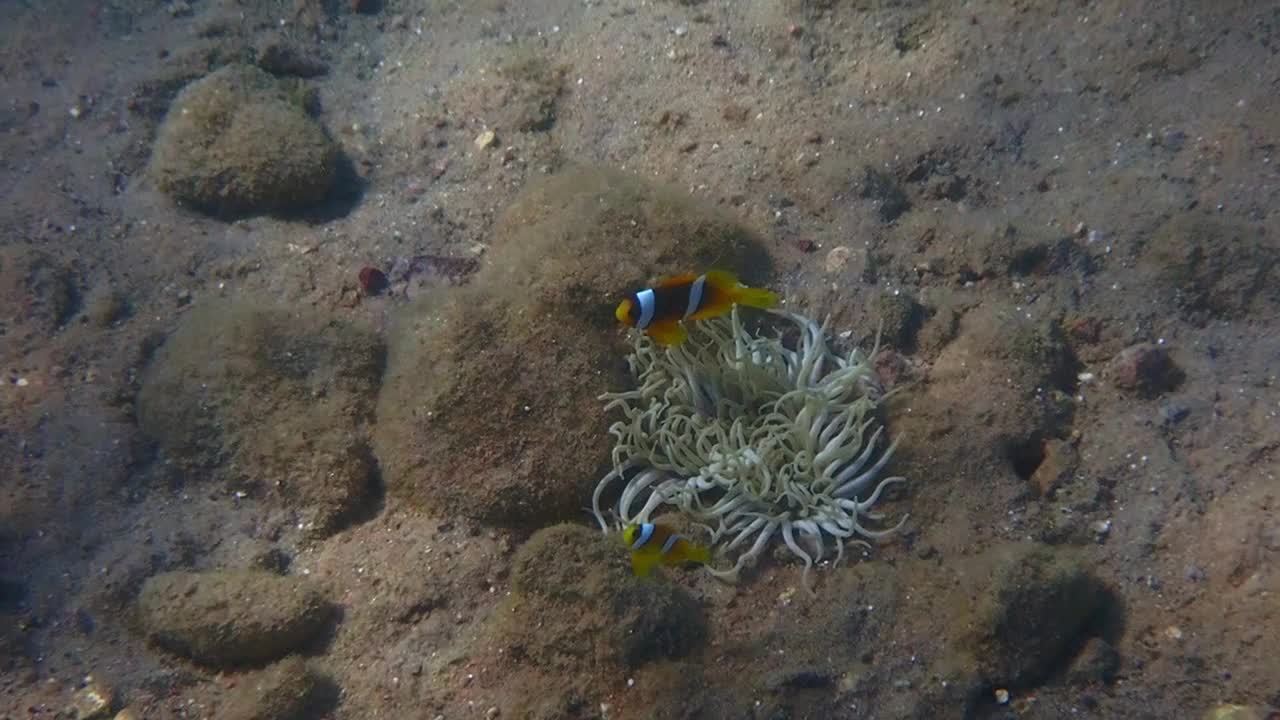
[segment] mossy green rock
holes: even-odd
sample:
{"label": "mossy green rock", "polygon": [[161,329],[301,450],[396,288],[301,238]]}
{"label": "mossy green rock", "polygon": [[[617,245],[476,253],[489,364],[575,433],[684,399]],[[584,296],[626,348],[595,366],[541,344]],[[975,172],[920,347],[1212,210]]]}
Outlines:
{"label": "mossy green rock", "polygon": [[703,642],[707,634],[705,615],[696,601],[680,587],[658,576],[642,579],[633,576],[625,550],[615,536],[606,536],[595,530],[568,524],[554,526],[535,533],[518,551],[513,566],[513,594],[508,607],[496,614],[496,640],[521,652],[550,669],[587,669],[598,663],[629,669],[655,660],[682,656]]}
{"label": "mossy green rock", "polygon": [[616,419],[598,396],[630,386],[623,332],[613,312],[622,297],[661,277],[715,266],[738,271],[749,284],[765,283],[772,267],[759,239],[734,220],[680,192],[612,170],[584,166],[529,185],[498,220],[486,264],[465,287],[442,291],[402,310],[390,336],[386,379],[379,397],[374,445],[388,491],[440,516],[460,515],[488,523],[535,528],[577,516],[596,481],[611,468],[612,439],[606,430]]}
{"label": "mossy green rock", "polygon": [[224,482],[228,487],[272,500],[300,513],[303,526],[323,535],[339,528],[368,500],[377,468],[364,440],[365,426],[370,423],[385,356],[382,342],[374,332],[308,309],[286,308],[252,296],[229,300],[212,300],[193,307],[144,372],[136,406],[141,429],[160,447],[171,468]]}
{"label": "mossy green rock", "polygon": [[301,720],[316,716],[317,707],[324,699],[324,683],[318,675],[309,669],[305,661],[297,656],[291,656],[261,671],[255,672],[239,679],[237,687],[217,716],[226,720]]}
{"label": "mossy green rock", "polygon": [[179,572],[160,573],[144,582],[138,602],[142,624],[149,639],[162,648],[209,666],[224,667],[270,662],[293,652],[317,635],[331,615],[329,604],[300,578],[279,576],[255,571]]}
{"label": "mossy green rock", "polygon": [[296,81],[280,81],[253,66],[231,65],[190,84],[176,97],[159,131],[153,150],[150,172],[158,187],[179,201],[213,214],[235,215],[296,209],[324,199],[336,181],[338,148],[307,112],[307,94]]}
{"label": "mossy green rock", "polygon": [[978,600],[965,646],[973,653],[980,674],[992,683],[1002,686],[1028,686],[1042,680],[1058,665],[1070,660],[1069,651],[1076,647],[1092,621],[1098,619],[1107,597],[1104,587],[1074,553],[1028,544],[1003,546],[991,551],[985,559],[991,569],[986,593]]}

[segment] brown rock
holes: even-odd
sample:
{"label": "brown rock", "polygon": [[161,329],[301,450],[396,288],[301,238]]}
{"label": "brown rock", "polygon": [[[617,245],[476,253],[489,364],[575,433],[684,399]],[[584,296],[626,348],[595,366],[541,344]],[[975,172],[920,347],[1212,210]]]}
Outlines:
{"label": "brown rock", "polygon": [[1074,474],[1079,463],[1079,452],[1072,442],[1055,439],[1051,439],[1044,444],[1044,457],[1030,477],[1040,497],[1052,497],[1056,489],[1070,480]]}
{"label": "brown rock", "polygon": [[577,658],[585,669],[600,663],[613,667],[633,668],[655,660],[681,657],[706,639],[706,618],[696,601],[677,585],[658,577],[638,579],[630,569],[625,550],[613,538],[582,526],[564,524],[537,531],[518,551],[512,569],[513,595],[510,607],[496,613],[493,629],[499,642],[518,646],[533,660],[550,664],[568,657]]}
{"label": "brown rock", "polygon": [[1185,373],[1177,366],[1165,348],[1149,343],[1141,343],[1122,350],[1111,362],[1108,368],[1108,373],[1113,384],[1122,390],[1133,391],[1144,397],[1153,397],[1176,388],[1185,377]]}
{"label": "brown rock", "polygon": [[165,649],[204,664],[221,667],[261,663],[285,656],[316,636],[330,617],[330,607],[318,593],[297,577],[284,577],[256,571],[212,571],[208,572],[170,572],[151,577],[144,583],[138,602],[142,623],[150,640]]}
{"label": "brown rock", "polygon": [[308,114],[311,96],[296,84],[281,83],[255,66],[231,65],[186,86],[174,101],[156,138],[149,170],[158,187],[178,201],[211,213],[232,215],[289,210],[316,203],[326,197],[336,180],[338,148]]}
{"label": "brown rock", "polygon": [[324,534],[338,529],[369,498],[375,469],[364,435],[364,424],[372,420],[373,406],[384,363],[382,340],[368,330],[338,322],[319,312],[278,308],[259,298],[243,297],[233,301],[215,300],[196,305],[158,352],[144,374],[136,409],[141,429],[158,444],[171,468],[220,480],[231,489],[270,499],[300,512],[308,530]]}
{"label": "brown rock", "polygon": [[318,716],[326,694],[324,680],[309,668],[304,660],[297,656],[291,656],[263,670],[251,673],[238,679],[237,686],[218,716],[227,720],[301,720]]}
{"label": "brown rock", "polygon": [[501,524],[535,525],[578,516],[584,499],[611,463],[610,415],[597,398],[601,393],[629,386],[620,329],[613,312],[620,298],[660,277],[719,264],[745,272],[744,280],[755,284],[767,278],[769,261],[757,239],[730,220],[676,192],[649,185],[627,174],[581,167],[529,187],[499,221],[486,264],[465,287],[448,289],[405,311],[392,334],[387,376],[379,400],[375,447],[388,489],[439,515],[461,515]]}

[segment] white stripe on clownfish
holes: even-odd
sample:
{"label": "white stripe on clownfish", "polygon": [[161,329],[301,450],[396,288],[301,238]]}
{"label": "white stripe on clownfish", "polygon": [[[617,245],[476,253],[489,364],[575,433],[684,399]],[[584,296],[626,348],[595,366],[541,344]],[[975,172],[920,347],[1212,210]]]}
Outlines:
{"label": "white stripe on clownfish", "polygon": [[701,303],[706,281],[706,275],[702,274],[692,284],[689,295],[687,308],[683,318],[687,319],[698,310]]}
{"label": "white stripe on clownfish", "polygon": [[654,317],[656,306],[655,292],[652,288],[635,293],[640,306],[640,317],[636,323],[636,327],[642,330],[648,327]]}
{"label": "white stripe on clownfish", "polygon": [[651,539],[655,531],[655,526],[651,523],[643,523],[640,527],[640,535],[631,546],[631,550],[639,550]]}
{"label": "white stripe on clownfish", "polygon": [[664,544],[661,551],[661,555],[664,556],[668,555],[674,548],[677,543],[681,540],[681,536],[675,533],[672,533]]}

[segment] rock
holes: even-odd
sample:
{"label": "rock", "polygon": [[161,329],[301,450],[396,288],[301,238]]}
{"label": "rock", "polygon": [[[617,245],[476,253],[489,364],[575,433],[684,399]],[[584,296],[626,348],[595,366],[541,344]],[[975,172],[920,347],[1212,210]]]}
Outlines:
{"label": "rock", "polygon": [[883,222],[890,223],[894,221],[911,208],[907,195],[892,175],[868,165],[864,170],[864,178],[861,191],[861,196],[876,202],[879,216]]}
{"label": "rock", "polygon": [[363,267],[358,274],[358,279],[361,291],[366,296],[374,296],[379,295],[388,289],[389,283],[387,276],[379,269],[372,267]]}
{"label": "rock", "polygon": [[1261,720],[1270,716],[1258,708],[1235,704],[1224,704],[1214,707],[1205,713],[1204,720]]}
{"label": "rock", "polygon": [[1280,302],[1280,280],[1276,269],[1280,256],[1273,243],[1265,242],[1262,225],[1255,226],[1214,215],[1179,213],[1152,232],[1138,259],[1138,267],[1154,284],[1155,302],[1173,304],[1192,320],[1203,321],[1206,317],[1238,318],[1250,313],[1267,310],[1274,312]]}
{"label": "rock", "polygon": [[1101,638],[1095,637],[1088,640],[1072,662],[1067,672],[1068,681],[1075,684],[1087,685],[1113,682],[1120,665],[1120,657],[1115,648]]}
{"label": "rock", "polygon": [[26,245],[16,244],[0,246],[0,304],[4,309],[0,322],[0,336],[4,336],[6,345],[17,347],[19,339],[25,337],[47,337],[67,323],[79,309],[80,295],[75,278],[70,268],[48,253]]}
{"label": "rock", "polygon": [[512,596],[509,607],[495,613],[494,640],[518,648],[536,663],[572,662],[584,672],[601,664],[617,669],[632,669],[652,661],[681,657],[702,643],[707,636],[706,619],[698,603],[680,587],[659,577],[636,578],[631,570],[625,550],[614,537],[581,526],[564,524],[538,531],[517,551],[512,570]]}
{"label": "rock", "polygon": [[1074,443],[1057,439],[1050,439],[1044,445],[1044,457],[1031,475],[1030,479],[1040,497],[1051,498],[1057,489],[1072,479],[1079,464],[1079,451]]}
{"label": "rock", "polygon": [[496,141],[496,133],[491,129],[487,129],[479,134],[474,141],[475,146],[479,149],[486,149],[494,145]]}
{"label": "rock", "polygon": [[1066,656],[1078,643],[1087,626],[1103,611],[1106,598],[1105,588],[1074,555],[1040,546],[1027,544],[998,547],[984,559],[991,564],[990,581],[980,583],[986,590],[977,603],[967,637],[960,644],[972,652],[981,675],[994,685],[1020,687],[1032,685],[1046,677],[1060,664],[1071,659]]}
{"label": "rock", "polygon": [[614,419],[597,397],[629,386],[621,329],[613,313],[620,298],[657,278],[719,263],[739,272],[749,284],[767,283],[770,264],[758,239],[726,217],[696,204],[679,192],[651,186],[631,175],[593,168],[577,168],[530,185],[498,221],[487,262],[466,286],[442,289],[402,311],[392,330],[386,377],[378,403],[375,449],[388,491],[441,516],[461,515],[486,522],[529,527],[578,516],[595,483],[610,468],[612,441],[606,430]]}
{"label": "rock", "polygon": [[129,304],[125,295],[117,289],[108,286],[98,288],[91,292],[85,302],[85,315],[93,325],[99,328],[107,328],[129,315]]}
{"label": "rock", "polygon": [[100,681],[96,680],[90,676],[86,678],[85,686],[77,691],[74,696],[72,705],[68,710],[73,720],[104,720],[112,715],[112,707],[115,701],[114,691]]}
{"label": "rock", "polygon": [[1185,374],[1175,363],[1165,348],[1149,343],[1141,343],[1129,347],[1119,353],[1110,363],[1108,373],[1113,384],[1122,390],[1133,391],[1144,397],[1153,397],[1177,388],[1185,378]]}
{"label": "rock", "polygon": [[138,602],[142,624],[149,639],[161,648],[209,666],[226,667],[267,662],[289,654],[317,636],[331,616],[330,606],[317,592],[298,577],[284,577],[257,571],[210,571],[206,572],[168,572],[148,578],[143,585]]}
{"label": "rock", "polygon": [[1167,427],[1171,427],[1179,423],[1183,420],[1191,413],[1191,409],[1184,403],[1174,400],[1168,400],[1162,402],[1158,410],[1158,414],[1161,424]]}
{"label": "rock", "polygon": [[329,68],[326,63],[304,52],[286,41],[284,37],[278,34],[273,34],[264,39],[256,48],[257,65],[271,74],[279,76],[294,76],[304,78],[309,78],[327,74]]}
{"label": "rock", "polygon": [[291,656],[264,669],[239,678],[236,689],[217,717],[227,720],[300,720],[319,716],[322,712],[320,705],[324,704],[326,694],[323,679],[308,668],[307,663],[299,656]]}
{"label": "rock", "polygon": [[506,51],[506,56],[499,59],[494,70],[460,86],[456,104],[462,107],[473,107],[472,114],[484,118],[487,125],[505,133],[516,132],[539,132],[549,130],[556,123],[559,98],[563,92],[566,67],[552,62],[546,55],[535,49],[516,46]]}
{"label": "rock", "polygon": [[896,349],[909,350],[914,348],[916,337],[924,318],[924,310],[912,295],[903,291],[886,291],[877,296],[877,313],[881,322],[881,340]]}
{"label": "rock", "polygon": [[234,300],[213,300],[195,305],[143,373],[136,409],[141,429],[156,442],[173,468],[219,479],[232,491],[262,496],[301,512],[303,525],[314,533],[330,534],[352,518],[371,496],[376,466],[363,434],[371,420],[385,355],[381,340],[372,331],[341,323],[313,310],[285,310],[259,298],[245,297]]}
{"label": "rock", "polygon": [[[908,476],[928,474],[941,464],[958,472],[989,473],[995,465],[1010,468],[1024,481],[1031,478],[1045,459],[1046,440],[1063,436],[1075,408],[1065,389],[1074,380],[1070,353],[1056,323],[1030,320],[1012,307],[989,303],[968,312],[960,322],[957,337],[943,348],[933,364],[926,383],[912,401],[913,412],[895,417],[895,432],[926,440],[929,466],[915,469],[899,464],[896,472]],[[916,451],[908,444],[898,450],[895,463],[912,463]]]}
{"label": "rock", "polygon": [[837,246],[829,251],[824,260],[824,269],[827,274],[834,274],[838,273],[844,269],[848,263],[852,253],[849,247],[843,246]]}
{"label": "rock", "polygon": [[159,188],[178,201],[219,216],[293,210],[321,202],[333,188],[337,174],[338,148],[307,112],[311,98],[303,85],[279,81],[256,67],[232,64],[188,85],[178,94],[158,132],[149,169]]}

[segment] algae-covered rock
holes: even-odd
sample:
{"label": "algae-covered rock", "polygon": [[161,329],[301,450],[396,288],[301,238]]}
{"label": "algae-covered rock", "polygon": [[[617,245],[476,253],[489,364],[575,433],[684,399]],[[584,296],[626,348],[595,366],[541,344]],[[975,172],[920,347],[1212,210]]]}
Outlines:
{"label": "algae-covered rock", "polygon": [[238,300],[216,300],[194,307],[159,351],[144,374],[137,404],[140,428],[158,444],[172,465],[194,477],[212,475],[236,490],[265,495],[300,511],[305,525],[322,534],[340,527],[369,497],[376,466],[364,440],[384,362],[384,346],[374,333],[307,310],[285,310],[251,297]]}
{"label": "algae-covered rock", "polygon": [[73,316],[80,304],[80,293],[70,268],[45,251],[21,244],[0,247],[0,325],[0,336],[11,342],[26,337],[37,337],[52,334]]}
{"label": "algae-covered rock", "polygon": [[253,672],[239,679],[235,692],[231,694],[218,716],[227,720],[299,720],[316,717],[318,708],[325,700],[325,680],[308,667],[306,662],[299,656],[291,656],[260,671]]}
{"label": "algae-covered rock", "polygon": [[[904,475],[928,475],[941,465],[959,474],[989,472],[993,466],[1010,466],[1021,478],[1030,479],[1044,457],[1044,441],[1064,434],[1075,406],[1066,390],[1072,381],[1073,360],[1058,325],[1049,321],[1028,319],[1014,308],[996,304],[979,307],[961,318],[958,337],[941,350],[921,391],[912,391],[912,412],[895,418],[895,431],[927,442],[914,444],[933,459],[930,466]],[[904,446],[898,458],[909,463],[915,461],[913,446]]]}
{"label": "algae-covered rock", "polygon": [[1138,268],[1154,280],[1158,300],[1171,302],[1192,318],[1202,320],[1207,316],[1229,318],[1240,317],[1252,312],[1275,308],[1280,302],[1280,294],[1276,268],[1280,256],[1273,243],[1264,242],[1262,228],[1212,215],[1178,213],[1158,227],[1147,241],[1138,260]]}
{"label": "algae-covered rock", "polygon": [[717,266],[740,271],[748,282],[767,279],[768,262],[760,243],[739,225],[677,193],[617,172],[581,167],[532,186],[505,212],[496,229],[488,261],[468,286],[426,300],[403,311],[390,340],[387,374],[379,399],[375,446],[388,490],[440,515],[462,515],[494,523],[531,525],[577,516],[594,483],[610,468],[610,416],[597,397],[629,385],[615,306],[622,297],[659,277]]}
{"label": "algae-covered rock", "polygon": [[284,577],[257,571],[213,571],[209,572],[168,572],[151,577],[143,585],[138,602],[142,624],[149,639],[157,645],[177,654],[207,665],[221,667],[268,662],[293,652],[317,635],[330,617],[330,607],[318,593],[298,577]]}
{"label": "algae-covered rock", "polygon": [[1071,660],[1071,651],[1078,648],[1091,623],[1099,622],[1106,607],[1108,595],[1102,583],[1090,573],[1080,557],[1068,552],[1030,544],[999,546],[983,559],[988,571],[979,586],[985,589],[966,625],[970,630],[960,645],[972,653],[979,673],[996,686],[1028,686],[1041,680],[1057,667]]}
{"label": "algae-covered rock", "polygon": [[706,637],[706,618],[695,600],[679,587],[659,577],[640,579],[631,572],[625,549],[617,539],[580,526],[559,525],[536,532],[518,551],[513,566],[513,594],[508,606],[495,615],[495,638],[542,665],[546,671],[594,668],[598,663],[631,668],[656,660],[682,656],[700,644]]}
{"label": "algae-covered rock", "polygon": [[280,81],[252,66],[233,64],[188,85],[175,99],[159,129],[152,156],[151,173],[159,188],[179,201],[216,214],[238,214],[288,210],[319,202],[328,194],[336,178],[338,154],[336,145],[307,113],[308,95],[298,81]]}

